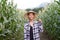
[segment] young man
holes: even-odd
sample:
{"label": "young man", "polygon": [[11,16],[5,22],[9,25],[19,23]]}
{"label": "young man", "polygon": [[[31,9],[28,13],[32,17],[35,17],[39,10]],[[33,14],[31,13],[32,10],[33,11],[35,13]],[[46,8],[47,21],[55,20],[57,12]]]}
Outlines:
{"label": "young man", "polygon": [[24,24],[24,40],[40,40],[40,36],[39,33],[42,32],[43,32],[42,20],[41,22],[41,20],[39,21],[35,21],[36,16],[36,12],[32,11],[30,11],[25,14],[27,17],[29,21],[28,22]]}

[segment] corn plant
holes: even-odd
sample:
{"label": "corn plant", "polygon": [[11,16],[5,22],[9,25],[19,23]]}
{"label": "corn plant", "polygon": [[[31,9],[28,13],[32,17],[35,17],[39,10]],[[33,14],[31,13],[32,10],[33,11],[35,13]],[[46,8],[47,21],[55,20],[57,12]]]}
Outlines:
{"label": "corn plant", "polygon": [[23,38],[22,32],[23,34],[23,30],[22,27],[24,27],[20,25],[21,21],[22,20],[19,20],[17,16],[19,15],[20,16],[18,13],[19,13],[16,8],[16,5],[13,5],[13,2],[11,2],[7,3],[7,0],[1,0],[0,3],[0,40],[23,40],[22,36]]}
{"label": "corn plant", "polygon": [[43,25],[49,36],[50,40],[60,40],[60,1],[59,3],[58,1],[50,4],[46,7],[45,6],[44,12],[40,13],[40,16],[39,16],[43,21]]}

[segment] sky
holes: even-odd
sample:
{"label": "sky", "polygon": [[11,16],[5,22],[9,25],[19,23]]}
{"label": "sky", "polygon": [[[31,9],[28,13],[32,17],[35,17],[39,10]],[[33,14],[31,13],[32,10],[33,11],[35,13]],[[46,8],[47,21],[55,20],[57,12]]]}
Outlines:
{"label": "sky", "polygon": [[[36,7],[42,3],[46,2],[50,3],[52,1],[50,0],[13,0],[14,4],[17,4],[17,8],[20,9],[32,8]],[[10,1],[12,0],[8,0]]]}

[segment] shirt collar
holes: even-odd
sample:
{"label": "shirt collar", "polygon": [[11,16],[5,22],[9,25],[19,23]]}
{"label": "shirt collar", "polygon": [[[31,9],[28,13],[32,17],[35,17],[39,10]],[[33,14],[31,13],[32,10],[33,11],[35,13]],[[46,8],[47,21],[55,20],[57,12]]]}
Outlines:
{"label": "shirt collar", "polygon": [[[34,19],[33,23],[34,21],[33,25],[39,21],[35,21]],[[27,25],[31,26],[30,25],[29,22],[28,20]]]}

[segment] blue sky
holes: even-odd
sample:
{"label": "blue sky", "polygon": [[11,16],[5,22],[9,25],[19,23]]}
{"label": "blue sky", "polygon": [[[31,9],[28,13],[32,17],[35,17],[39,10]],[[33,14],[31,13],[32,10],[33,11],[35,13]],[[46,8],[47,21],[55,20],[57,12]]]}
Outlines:
{"label": "blue sky", "polygon": [[[41,3],[48,2],[49,3],[53,0],[15,0],[13,1],[15,5],[16,4],[17,4],[17,8],[21,9],[32,8],[33,8],[41,4]],[[9,0],[9,1],[10,1],[11,0]]]}

